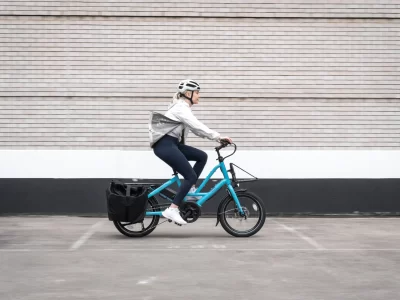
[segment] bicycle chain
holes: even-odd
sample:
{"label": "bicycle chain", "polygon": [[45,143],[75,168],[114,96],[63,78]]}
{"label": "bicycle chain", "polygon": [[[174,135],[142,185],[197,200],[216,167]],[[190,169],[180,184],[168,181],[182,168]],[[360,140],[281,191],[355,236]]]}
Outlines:
{"label": "bicycle chain", "polygon": [[[165,208],[170,206],[171,205],[167,203],[165,204],[158,204],[154,207],[150,209],[145,210],[147,211],[154,211],[154,209],[158,209]],[[166,222],[172,222],[172,220],[166,219],[166,220],[160,223],[158,223],[158,224],[147,229],[148,230],[150,230],[157,227],[158,226]],[[144,226],[143,221],[142,223],[141,221],[142,225],[142,229]],[[181,225],[176,223],[176,222],[174,223],[178,225],[178,226],[182,226]]]}

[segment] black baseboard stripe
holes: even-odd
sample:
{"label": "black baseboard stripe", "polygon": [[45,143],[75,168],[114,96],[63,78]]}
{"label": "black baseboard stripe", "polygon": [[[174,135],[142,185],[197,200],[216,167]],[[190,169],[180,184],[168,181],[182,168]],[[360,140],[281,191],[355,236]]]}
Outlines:
{"label": "black baseboard stripe", "polygon": [[[400,215],[400,179],[261,179],[251,183],[242,183],[240,188],[247,188],[261,197],[266,205],[268,214],[278,216],[396,216]],[[7,179],[1,178],[0,183],[1,196],[0,207],[0,215],[36,214],[95,216],[105,216],[107,210],[106,206],[105,191],[111,179],[34,179],[30,178],[22,179]],[[204,216],[214,216],[219,203],[227,192],[221,190],[204,205],[202,212]],[[167,180],[142,179],[143,183],[147,181],[163,183]],[[129,178],[125,182],[132,182]],[[206,190],[213,186],[206,186]]]}

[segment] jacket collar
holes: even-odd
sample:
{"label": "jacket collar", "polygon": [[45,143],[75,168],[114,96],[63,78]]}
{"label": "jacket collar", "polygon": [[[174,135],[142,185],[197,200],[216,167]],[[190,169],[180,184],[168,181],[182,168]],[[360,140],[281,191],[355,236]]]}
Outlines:
{"label": "jacket collar", "polygon": [[182,103],[190,109],[193,109],[191,107],[185,100],[181,99],[178,101]]}
{"label": "jacket collar", "polygon": [[185,105],[190,108],[190,106],[185,100],[181,99],[179,101],[183,103]]}

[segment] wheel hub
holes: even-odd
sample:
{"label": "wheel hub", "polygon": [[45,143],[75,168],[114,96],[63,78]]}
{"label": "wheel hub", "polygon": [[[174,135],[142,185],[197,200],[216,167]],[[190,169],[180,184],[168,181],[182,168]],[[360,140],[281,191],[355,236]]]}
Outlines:
{"label": "wheel hub", "polygon": [[242,212],[241,214],[238,208],[235,208],[235,212],[234,214],[235,218],[237,218],[241,220],[245,219],[245,220],[249,217],[250,213],[250,211],[246,208],[248,207],[242,206],[243,215]]}

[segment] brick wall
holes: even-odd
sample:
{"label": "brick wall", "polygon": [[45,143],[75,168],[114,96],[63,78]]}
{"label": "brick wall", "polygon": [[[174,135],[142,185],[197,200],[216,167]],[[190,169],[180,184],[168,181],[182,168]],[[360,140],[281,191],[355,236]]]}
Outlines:
{"label": "brick wall", "polygon": [[[0,149],[148,149],[147,119],[150,110],[162,111],[168,103],[179,81],[188,77],[198,80],[202,87],[202,104],[194,108],[196,115],[210,127],[234,138],[240,146],[249,149],[376,149],[400,149],[400,107],[400,5],[393,1],[329,1],[323,4],[319,1],[282,1],[277,4],[269,4],[256,0],[249,4],[238,1],[167,2],[159,1],[106,2],[107,1],[0,1]],[[208,148],[215,144],[191,135],[190,141],[192,145]]]}
{"label": "brick wall", "polygon": [[17,15],[52,15],[57,16],[61,15],[76,16],[134,16],[169,17],[173,16],[186,17],[216,17],[233,18],[237,17],[286,18],[400,18],[400,6],[398,0],[328,0],[324,1],[316,0],[284,0],[276,1],[254,0],[250,1],[234,0],[203,0],[199,1],[185,0],[132,0],[128,1],[82,0],[77,1],[71,0],[54,1],[50,0],[31,0],[0,1],[0,10],[2,14]]}

